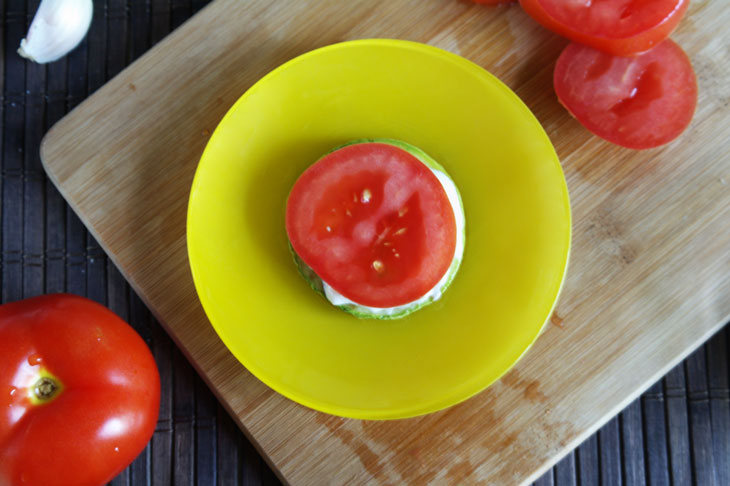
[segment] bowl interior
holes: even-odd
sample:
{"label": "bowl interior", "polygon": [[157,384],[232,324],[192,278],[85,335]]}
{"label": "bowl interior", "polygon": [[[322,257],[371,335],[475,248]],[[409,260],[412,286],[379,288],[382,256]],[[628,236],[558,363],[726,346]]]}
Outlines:
{"label": "bowl interior", "polygon": [[[460,57],[429,46],[404,41],[366,40],[338,44],[307,53],[281,66],[259,81],[234,105],[216,129],[201,159],[191,193],[188,217],[188,249],[195,285],[206,313],[226,346],[253,374],[279,392],[303,404],[333,414],[361,418],[400,418],[439,410],[479,392],[507,371],[533,342],[551,312],[563,280],[570,244],[570,209],[565,181],[552,145],[533,115],[509,89],[481,68]],[[403,319],[391,321],[359,320],[327,304],[298,274],[288,249],[284,218],[287,195],[300,172],[333,147],[358,138],[396,138],[422,148],[446,168],[460,190],[466,213],[466,247],[462,267],[442,300]]]}

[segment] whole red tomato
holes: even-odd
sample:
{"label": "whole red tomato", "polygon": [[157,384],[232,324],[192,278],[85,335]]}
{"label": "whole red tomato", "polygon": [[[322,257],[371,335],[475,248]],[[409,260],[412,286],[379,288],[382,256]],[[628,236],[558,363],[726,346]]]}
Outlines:
{"label": "whole red tomato", "polygon": [[63,294],[41,296],[0,306],[0,486],[38,485],[47,486],[59,485],[96,486],[107,482],[128,466],[144,448],[154,431],[159,411],[160,391],[159,374],[154,360],[145,343],[134,330],[108,309],[85,298]]}

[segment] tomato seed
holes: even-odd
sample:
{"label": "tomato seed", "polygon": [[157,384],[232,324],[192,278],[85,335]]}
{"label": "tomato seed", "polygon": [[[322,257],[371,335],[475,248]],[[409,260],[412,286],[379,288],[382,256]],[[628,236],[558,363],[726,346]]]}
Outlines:
{"label": "tomato seed", "polygon": [[372,195],[371,191],[370,190],[366,188],[367,189],[364,189],[362,193],[361,202],[366,203],[370,202]]}

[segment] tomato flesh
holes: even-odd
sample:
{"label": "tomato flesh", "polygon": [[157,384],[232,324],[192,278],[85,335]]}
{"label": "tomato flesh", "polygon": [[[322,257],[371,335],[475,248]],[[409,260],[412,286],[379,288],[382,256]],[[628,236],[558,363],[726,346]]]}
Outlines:
{"label": "tomato flesh", "polygon": [[[108,482],[130,464],[146,445],[155,429],[159,410],[160,390],[159,376],[155,362],[145,343],[134,330],[109,310],[94,302],[77,296],[59,294],[42,296],[0,306],[0,451],[0,484],[53,486],[57,485],[94,486]],[[47,389],[50,397],[44,400],[38,398],[39,383],[54,384]]]}
{"label": "tomato flesh", "polygon": [[668,39],[648,52],[630,58],[613,56],[591,48],[574,43],[567,46],[558,59],[554,73],[554,87],[560,101],[588,130],[609,141],[629,148],[642,149],[659,146],[676,138],[690,123],[696,106],[697,94],[696,78],[688,57],[678,45]]}
{"label": "tomato flesh", "polygon": [[538,22],[554,32],[575,41],[615,55],[627,55],[645,51],[667,38],[676,27],[688,8],[689,0],[520,0],[523,9]]}
{"label": "tomato flesh", "polygon": [[387,143],[369,142],[349,145],[330,153],[308,168],[295,183],[287,201],[286,228],[292,248],[299,256],[322,280],[351,301],[364,306],[386,308],[407,304],[423,296],[437,284],[449,268],[455,252],[456,240],[456,224],[453,210],[441,183],[429,168],[405,150]]}

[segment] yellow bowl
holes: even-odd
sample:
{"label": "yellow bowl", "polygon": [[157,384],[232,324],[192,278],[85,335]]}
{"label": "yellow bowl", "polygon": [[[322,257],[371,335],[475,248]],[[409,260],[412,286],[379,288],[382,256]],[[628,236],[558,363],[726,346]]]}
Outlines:
{"label": "yellow bowl", "polygon": [[[213,133],[199,164],[189,200],[187,236],[190,262],[197,292],[214,329],[236,358],[261,381],[294,401],[331,414],[364,419],[405,418],[446,408],[478,393],[506,372],[529,347],[550,315],[562,283],[568,259],[571,225],[569,200],[563,173],[552,145],[536,119],[516,95],[489,73],[463,58],[430,46],[400,40],[360,40],[323,47],[287,62],[261,79],[236,102]],[[466,213],[466,250],[459,274],[440,301],[399,321],[359,320],[331,306],[299,276],[288,249],[284,221],[287,193],[303,170],[334,146],[359,138],[395,138],[417,145],[443,165],[460,189]]]}

